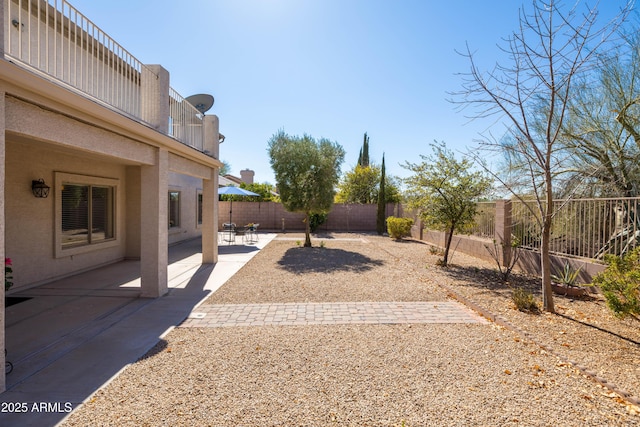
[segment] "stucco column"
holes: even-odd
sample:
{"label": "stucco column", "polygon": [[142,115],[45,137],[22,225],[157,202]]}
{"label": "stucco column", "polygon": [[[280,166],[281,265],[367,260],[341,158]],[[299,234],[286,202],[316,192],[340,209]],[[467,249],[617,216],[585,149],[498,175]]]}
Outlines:
{"label": "stucco column", "polygon": [[212,179],[203,179],[202,216],[202,263],[209,264],[218,262],[217,228],[218,206],[217,202],[218,174],[218,169],[212,169]]}
{"label": "stucco column", "polygon": [[7,20],[5,17],[5,2],[3,1],[1,2],[0,3],[0,56],[1,54],[3,58],[4,57],[5,49],[5,44],[4,42],[5,38],[4,33],[5,35],[5,31],[4,31]]}
{"label": "stucco column", "polygon": [[155,129],[164,134],[168,134],[169,129],[170,101],[169,91],[170,87],[170,79],[169,72],[160,65],[146,65],[142,67],[141,84],[142,93],[141,94],[141,112],[143,120],[152,125]]}
{"label": "stucco column", "polygon": [[157,154],[156,164],[151,166],[141,166],[141,278],[142,296],[153,298],[164,295],[168,289],[167,269],[168,265],[168,182],[169,158],[167,149],[158,149]]}
{"label": "stucco column", "polygon": [[502,251],[501,261],[503,266],[508,266],[511,258],[511,236],[512,214],[512,205],[510,200],[497,200],[495,210],[495,239],[498,246]]}
{"label": "stucco column", "polygon": [[213,115],[205,115],[203,119],[204,146],[203,147],[205,153],[216,159],[219,159],[219,120],[217,116]]}
{"label": "stucco column", "polygon": [[[202,249],[203,263],[216,263],[218,260],[218,248],[217,244],[218,226],[218,202],[219,170],[215,167],[211,172],[212,174],[211,179],[203,180],[203,213],[202,236]],[[214,158],[219,160],[219,120],[217,116],[213,115],[205,115],[203,119],[204,149],[205,153]]]}
{"label": "stucco column", "polygon": [[126,175],[125,204],[124,208],[125,212],[126,248],[126,257],[132,259],[140,259],[141,253],[141,225],[142,221],[141,210],[141,170],[140,166],[127,166],[126,171]]}
{"label": "stucco column", "polygon": [[[5,197],[4,195],[5,183],[5,94],[3,90],[0,94],[0,259],[4,259],[5,255]],[[0,275],[3,285],[0,294],[0,366],[5,366],[5,353],[1,350],[6,348],[5,335],[5,301],[4,278],[4,269],[2,269]],[[0,375],[0,394],[6,390],[6,375],[4,369]]]}

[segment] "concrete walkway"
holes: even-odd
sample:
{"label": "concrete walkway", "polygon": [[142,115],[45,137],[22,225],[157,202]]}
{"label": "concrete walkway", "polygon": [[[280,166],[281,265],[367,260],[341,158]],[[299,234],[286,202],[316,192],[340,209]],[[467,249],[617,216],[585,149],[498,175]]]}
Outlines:
{"label": "concrete walkway", "polygon": [[193,240],[169,247],[169,294],[159,299],[140,299],[139,261],[124,261],[25,291],[15,295],[32,299],[6,308],[6,345],[9,359],[14,365],[14,371],[7,375],[7,391],[0,395],[0,426],[54,426],[76,407],[128,365],[136,361],[158,342],[166,333],[186,319],[191,311],[224,283],[276,236],[273,234],[260,234],[259,243],[250,246],[234,245],[219,246],[219,262],[215,265],[201,265],[200,239]]}

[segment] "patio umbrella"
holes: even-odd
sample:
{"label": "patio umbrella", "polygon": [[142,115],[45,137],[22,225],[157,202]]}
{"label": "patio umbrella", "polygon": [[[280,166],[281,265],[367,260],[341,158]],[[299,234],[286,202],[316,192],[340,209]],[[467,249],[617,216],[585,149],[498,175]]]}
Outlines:
{"label": "patio umbrella", "polygon": [[[225,186],[227,187],[222,187],[218,189],[218,195],[229,195],[250,196],[259,196],[259,194],[237,187],[233,186]],[[230,203],[230,216],[229,223],[232,224],[232,205],[233,201],[231,198]]]}

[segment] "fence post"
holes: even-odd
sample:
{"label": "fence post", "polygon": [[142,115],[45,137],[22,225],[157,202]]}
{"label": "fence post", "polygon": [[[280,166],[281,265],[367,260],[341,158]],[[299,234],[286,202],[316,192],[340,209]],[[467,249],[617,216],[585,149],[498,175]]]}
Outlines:
{"label": "fence post", "polygon": [[495,207],[495,240],[498,246],[502,251],[501,262],[503,266],[508,266],[511,258],[511,236],[512,214],[512,205],[510,200],[497,200]]}

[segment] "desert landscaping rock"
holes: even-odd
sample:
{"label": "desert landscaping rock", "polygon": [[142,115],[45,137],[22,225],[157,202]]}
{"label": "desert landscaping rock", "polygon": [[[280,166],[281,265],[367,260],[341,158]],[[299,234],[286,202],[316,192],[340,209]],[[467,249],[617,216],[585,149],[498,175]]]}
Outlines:
{"label": "desert landscaping rock", "polygon": [[[170,332],[146,357],[132,365],[75,411],[63,425],[174,426],[265,426],[288,425],[323,426],[339,425],[368,426],[550,425],[575,426],[640,426],[639,409],[587,376],[564,358],[568,357],[634,395],[638,395],[640,362],[637,325],[609,317],[601,301],[573,301],[557,297],[558,315],[520,313],[511,306],[507,287],[492,280],[491,265],[455,253],[451,269],[437,268],[427,245],[414,241],[396,242],[384,237],[345,235],[351,240],[340,240],[340,234],[313,241],[318,246],[324,240],[325,248],[299,248],[294,240],[273,241],[203,304],[251,304],[390,301],[451,301],[440,283],[507,320],[528,336],[524,336],[496,324],[359,324],[294,326],[180,327]],[[537,341],[562,355],[562,359],[538,346]],[[609,333],[584,325],[592,322]],[[529,278],[517,277],[518,281],[528,284]]]}

